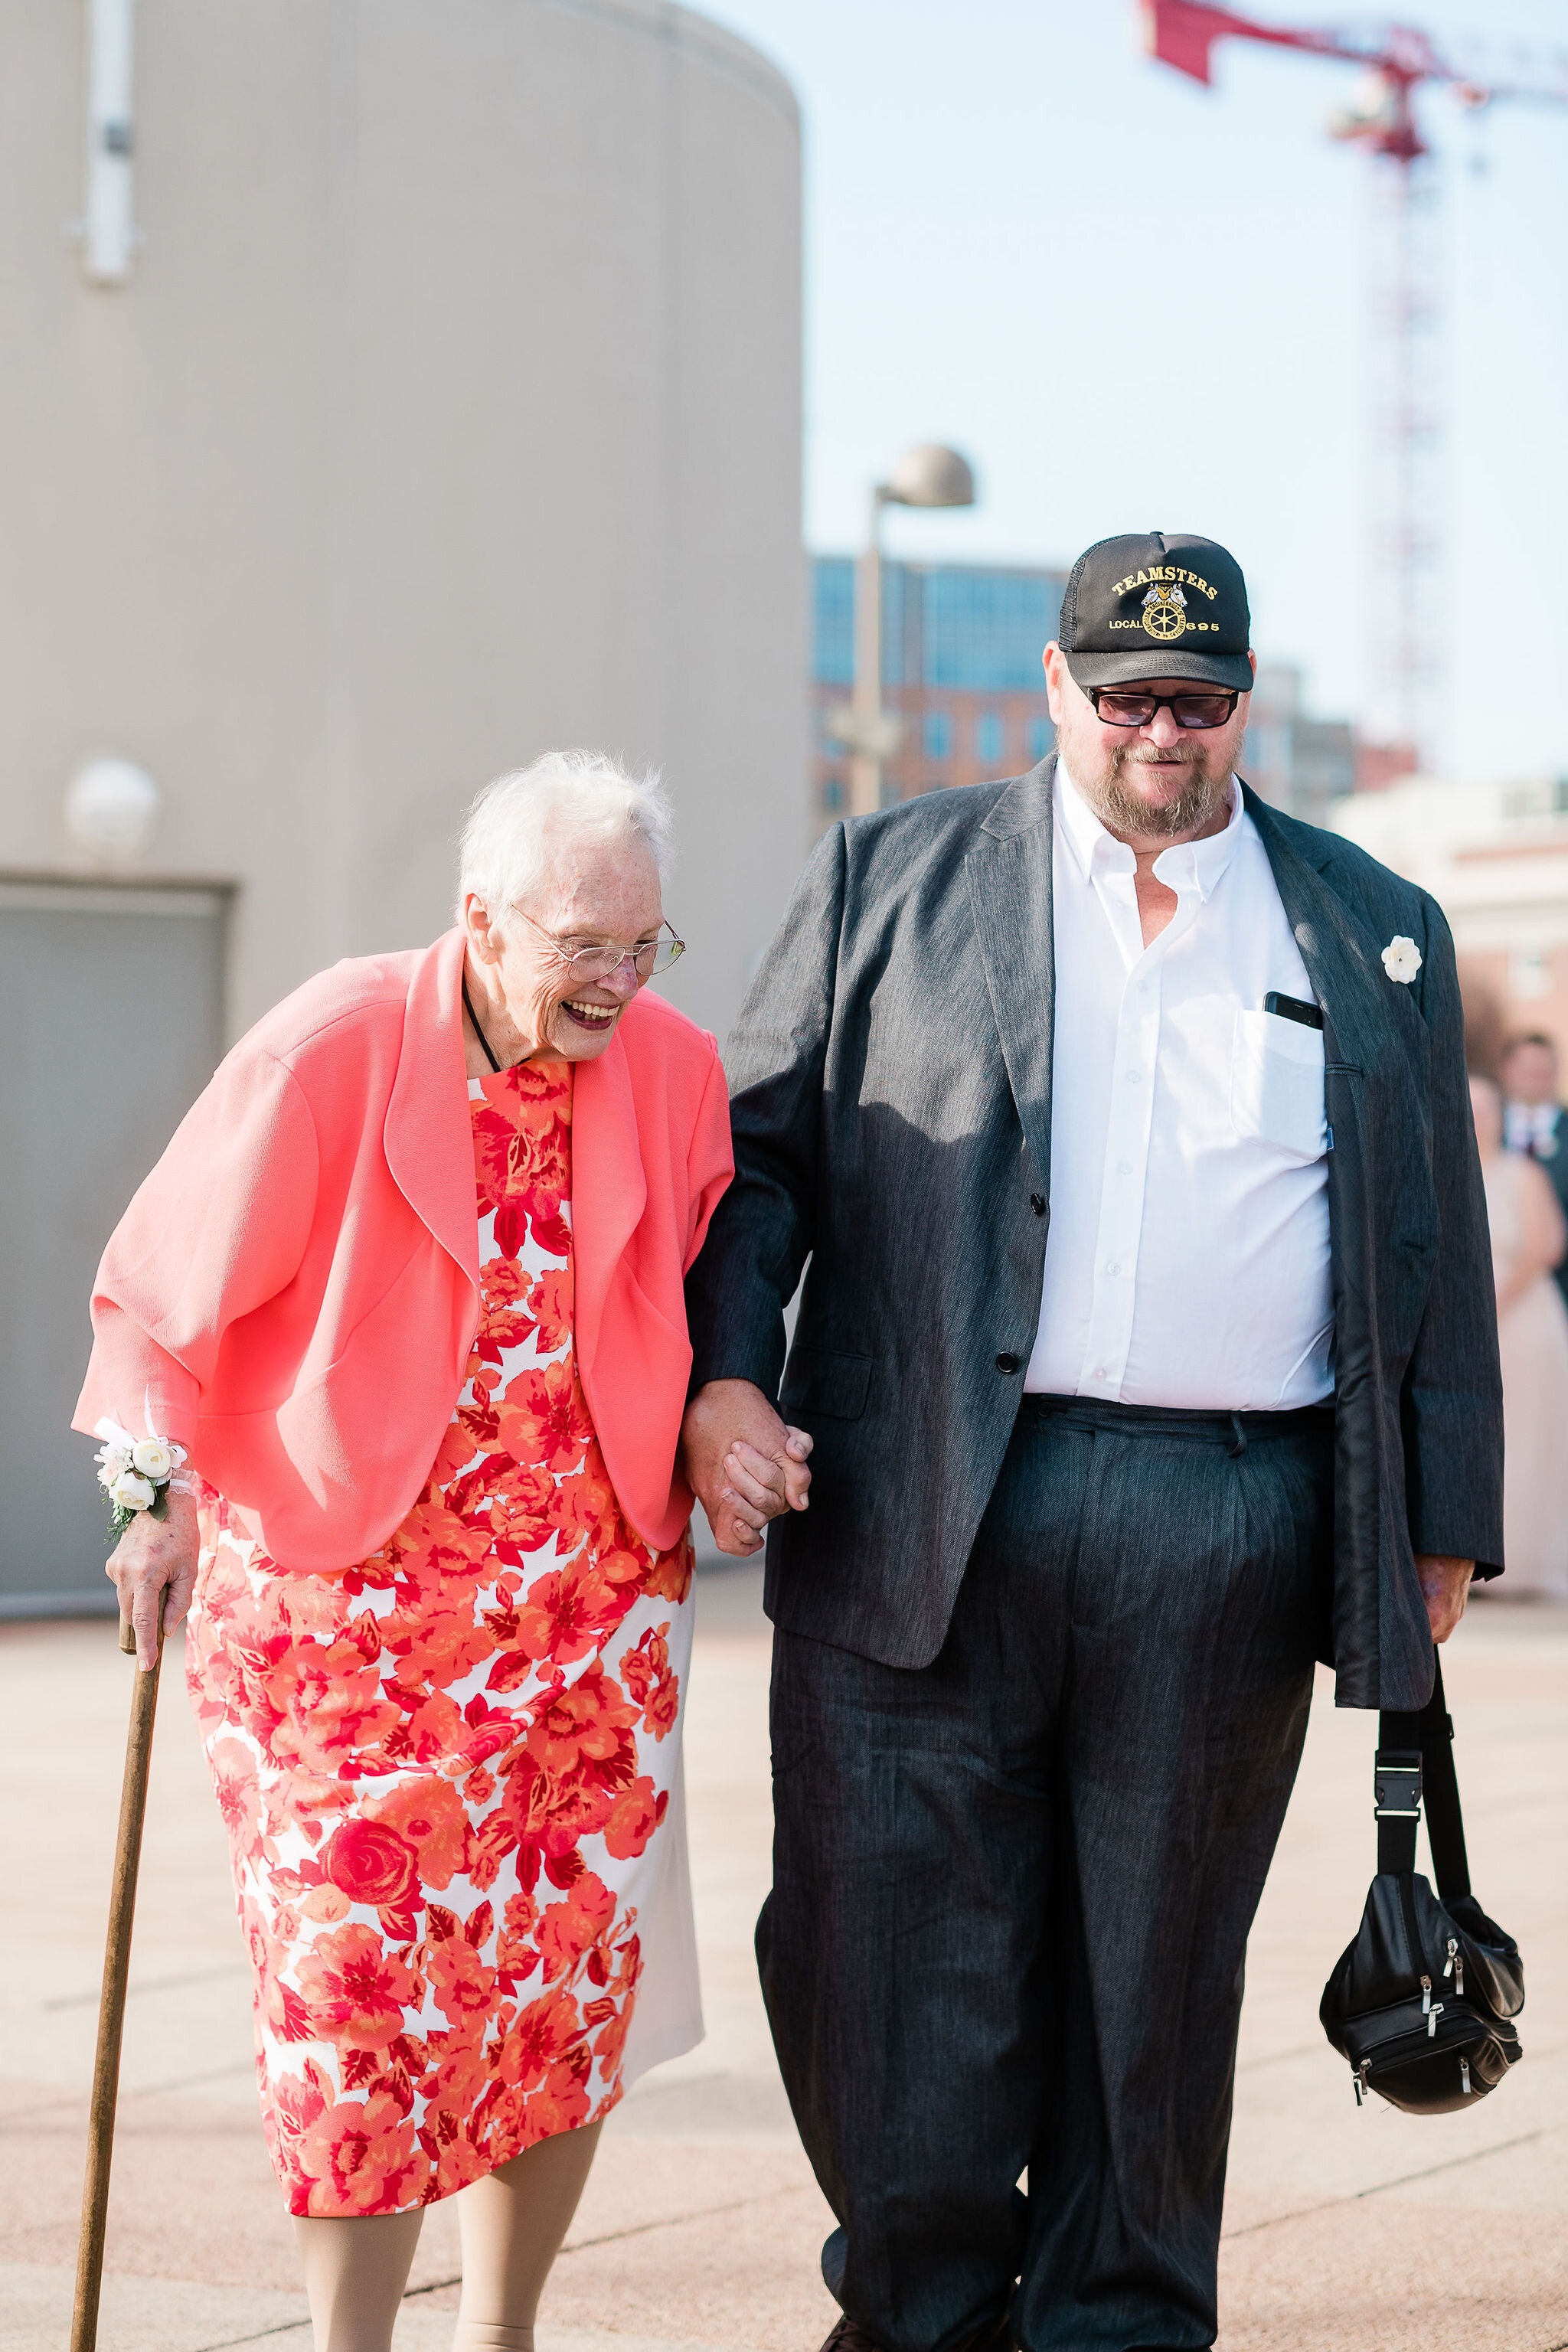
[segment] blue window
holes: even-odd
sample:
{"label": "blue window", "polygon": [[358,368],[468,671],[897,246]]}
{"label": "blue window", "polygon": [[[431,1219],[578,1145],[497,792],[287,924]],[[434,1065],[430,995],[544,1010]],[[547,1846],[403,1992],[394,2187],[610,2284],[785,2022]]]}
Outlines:
{"label": "blue window", "polygon": [[1059,573],[960,566],[932,566],[917,575],[916,567],[904,567],[910,590],[920,577],[920,646],[910,646],[909,623],[904,629],[906,675],[910,675],[917,650],[921,680],[929,686],[959,688],[982,693],[1039,690],[1044,646],[1056,635],[1064,579]]}
{"label": "blue window", "polygon": [[822,806],[826,813],[836,814],[843,808],[845,797],[845,790],[842,779],[833,775],[824,780],[822,786]]}
{"label": "blue window", "polygon": [[814,676],[822,684],[846,686],[852,683],[854,666],[855,567],[851,558],[816,558],[813,564],[814,586]]}
{"label": "blue window", "polygon": [[[985,695],[1040,690],[1042,649],[1057,633],[1065,574],[1047,570],[910,563],[890,560],[883,565],[883,684],[952,688]],[[856,567],[847,555],[813,558],[814,677],[823,685],[847,687],[853,678]]]}
{"label": "blue window", "polygon": [[952,754],[952,728],[950,714],[942,710],[930,710],[925,714],[923,725],[923,749],[926,758],[934,761],[947,761]]}
{"label": "blue window", "polygon": [[1005,727],[1004,716],[992,712],[981,715],[976,725],[976,751],[978,759],[983,765],[994,765],[1004,761],[1005,746]]}
{"label": "blue window", "polygon": [[1027,731],[1028,756],[1032,766],[1046,758],[1055,746],[1055,729],[1048,716],[1037,716],[1029,720]]}

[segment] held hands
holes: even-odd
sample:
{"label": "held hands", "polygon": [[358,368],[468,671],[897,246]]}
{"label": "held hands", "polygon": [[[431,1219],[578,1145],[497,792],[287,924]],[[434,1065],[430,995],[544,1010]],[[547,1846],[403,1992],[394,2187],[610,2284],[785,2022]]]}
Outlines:
{"label": "held hands", "polygon": [[1416,1555],[1415,1565],[1427,1612],[1433,1641],[1438,1644],[1447,1641],[1464,1614],[1475,1562],[1471,1559],[1433,1555]]}
{"label": "held hands", "polygon": [[138,1511],[106,1563],[106,1573],[118,1588],[121,1618],[129,1618],[135,1630],[139,1670],[150,1671],[157,1662],[159,1608],[162,1600],[165,1633],[182,1621],[193,1598],[199,1555],[199,1534],[195,1501],[190,1495],[169,1491],[165,1516],[155,1519],[148,1510]]}
{"label": "held hands", "polygon": [[784,1424],[760,1389],[743,1379],[706,1383],[690,1402],[682,1424],[682,1447],[687,1478],[702,1505],[721,1552],[745,1559],[762,1549],[761,1531],[768,1520],[789,1509],[806,1510],[811,1475],[807,1464],[814,1442],[805,1432]]}

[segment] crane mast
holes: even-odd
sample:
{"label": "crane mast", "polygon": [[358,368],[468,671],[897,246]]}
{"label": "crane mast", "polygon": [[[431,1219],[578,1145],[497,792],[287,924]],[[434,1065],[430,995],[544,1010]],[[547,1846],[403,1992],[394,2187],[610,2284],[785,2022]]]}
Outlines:
{"label": "crane mast", "polygon": [[1568,74],[1560,68],[1487,73],[1483,58],[1446,58],[1425,30],[1397,25],[1368,36],[1332,28],[1273,26],[1198,0],[1141,0],[1145,45],[1152,57],[1205,86],[1212,84],[1212,52],[1219,41],[1234,38],[1358,66],[1363,77],[1351,103],[1331,118],[1330,134],[1363,147],[1370,163],[1368,286],[1371,301],[1366,429],[1370,477],[1367,499],[1368,677],[1363,717],[1409,766],[1430,768],[1440,759],[1443,732],[1442,572],[1442,275],[1436,246],[1438,189],[1435,159],[1419,126],[1415,95],[1425,84],[1445,89],[1469,110],[1505,100],[1568,106]]}

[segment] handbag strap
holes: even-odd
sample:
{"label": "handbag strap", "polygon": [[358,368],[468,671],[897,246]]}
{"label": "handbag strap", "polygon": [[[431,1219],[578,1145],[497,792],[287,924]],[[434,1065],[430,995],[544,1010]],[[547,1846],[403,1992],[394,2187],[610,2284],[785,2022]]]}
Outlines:
{"label": "handbag strap", "polygon": [[1423,1790],[1426,1797],[1428,1835],[1438,1893],[1446,1902],[1471,1893],[1458,1788],[1453,1753],[1454,1726],[1445,1703],[1440,1660],[1435,1648],[1433,1692],[1426,1706],[1418,1713],[1389,1712],[1381,1713],[1374,1770],[1374,1807],[1378,1827],[1378,1873],[1414,1872],[1416,1857],[1416,1836]]}

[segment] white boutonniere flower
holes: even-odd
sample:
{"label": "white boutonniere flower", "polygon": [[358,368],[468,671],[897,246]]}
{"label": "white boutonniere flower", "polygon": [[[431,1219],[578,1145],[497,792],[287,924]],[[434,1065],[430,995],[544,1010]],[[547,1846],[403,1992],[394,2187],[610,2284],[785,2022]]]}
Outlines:
{"label": "white boutonniere flower", "polygon": [[184,1482],[174,1482],[174,1474],[186,1460],[186,1449],[161,1439],[154,1431],[140,1440],[107,1417],[96,1423],[95,1432],[104,1442],[96,1457],[99,1480],[107,1491],[111,1504],[111,1530],[118,1537],[139,1513],[149,1510],[155,1518],[166,1516],[168,1490],[175,1483],[181,1491],[189,1491]]}
{"label": "white boutonniere flower", "polygon": [[1389,979],[1398,984],[1408,985],[1415,977],[1422,967],[1423,958],[1414,940],[1405,935],[1396,935],[1383,950],[1381,960]]}

